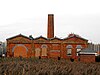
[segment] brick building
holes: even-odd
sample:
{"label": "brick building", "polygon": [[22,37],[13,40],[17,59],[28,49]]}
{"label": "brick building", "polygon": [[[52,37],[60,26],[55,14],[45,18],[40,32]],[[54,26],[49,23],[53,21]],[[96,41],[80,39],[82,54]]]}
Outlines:
{"label": "brick building", "polygon": [[88,44],[88,40],[85,39],[76,34],[69,34],[68,37],[67,37],[63,39],[59,38],[54,36],[54,16],[53,14],[49,14],[48,17],[48,23],[47,34],[47,38],[42,36],[35,38],[25,36],[21,34],[15,36],[7,39],[7,57],[20,57],[18,56],[27,57],[34,57],[49,58],[59,58],[57,57],[68,59],[73,59],[77,61],[79,57],[79,54],[78,53],[82,50],[86,48],[87,48]]}
{"label": "brick building", "polygon": [[95,55],[97,55],[96,51],[89,49],[91,48],[85,48],[87,49],[83,49],[83,50],[79,52],[79,57],[81,62],[95,62],[95,58],[96,60]]}

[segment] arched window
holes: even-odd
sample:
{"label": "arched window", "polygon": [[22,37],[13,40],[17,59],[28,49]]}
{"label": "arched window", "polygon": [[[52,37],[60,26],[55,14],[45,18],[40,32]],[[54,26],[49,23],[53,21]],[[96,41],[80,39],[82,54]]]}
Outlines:
{"label": "arched window", "polygon": [[41,56],[47,56],[47,45],[44,44],[41,46],[42,50]]}
{"label": "arched window", "polygon": [[40,48],[36,48],[35,51],[35,57],[39,57],[40,55]]}
{"label": "arched window", "polygon": [[78,57],[79,52],[82,50],[82,46],[81,45],[77,45],[76,47],[76,51],[78,53],[76,53]]}
{"label": "arched window", "polygon": [[67,55],[70,56],[72,55],[72,47],[73,49],[72,45],[67,45],[66,49],[67,47]]}
{"label": "arched window", "polygon": [[14,55],[14,57],[21,57],[19,56],[23,57],[27,57],[27,53],[28,49],[25,45],[21,44],[17,44],[13,47],[12,51]]}

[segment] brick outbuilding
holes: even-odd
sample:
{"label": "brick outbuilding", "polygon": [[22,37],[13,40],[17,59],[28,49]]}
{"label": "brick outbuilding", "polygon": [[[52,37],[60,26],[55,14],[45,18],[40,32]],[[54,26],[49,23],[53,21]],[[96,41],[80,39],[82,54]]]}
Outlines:
{"label": "brick outbuilding", "polygon": [[94,51],[87,48],[87,49],[82,50],[79,54],[80,57],[79,58],[81,62],[95,62],[95,57],[97,53]]}

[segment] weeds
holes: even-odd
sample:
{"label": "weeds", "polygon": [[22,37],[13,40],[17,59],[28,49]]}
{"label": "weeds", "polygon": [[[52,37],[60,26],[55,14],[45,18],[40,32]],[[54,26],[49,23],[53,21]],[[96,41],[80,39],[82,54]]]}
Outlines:
{"label": "weeds", "polygon": [[21,61],[20,58],[0,58],[0,75],[99,75],[100,69],[100,63],[88,63],[76,62],[72,62],[62,59],[58,60],[54,59],[46,59],[30,58],[21,58]]}

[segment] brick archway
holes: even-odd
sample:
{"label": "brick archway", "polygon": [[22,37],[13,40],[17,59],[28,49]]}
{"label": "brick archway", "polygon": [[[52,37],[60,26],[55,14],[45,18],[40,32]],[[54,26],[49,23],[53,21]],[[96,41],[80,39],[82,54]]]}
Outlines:
{"label": "brick archway", "polygon": [[28,50],[26,46],[22,44],[18,44],[16,45],[15,45],[12,51],[14,53],[14,57],[21,57],[19,56],[23,57],[27,57],[27,52]]}

